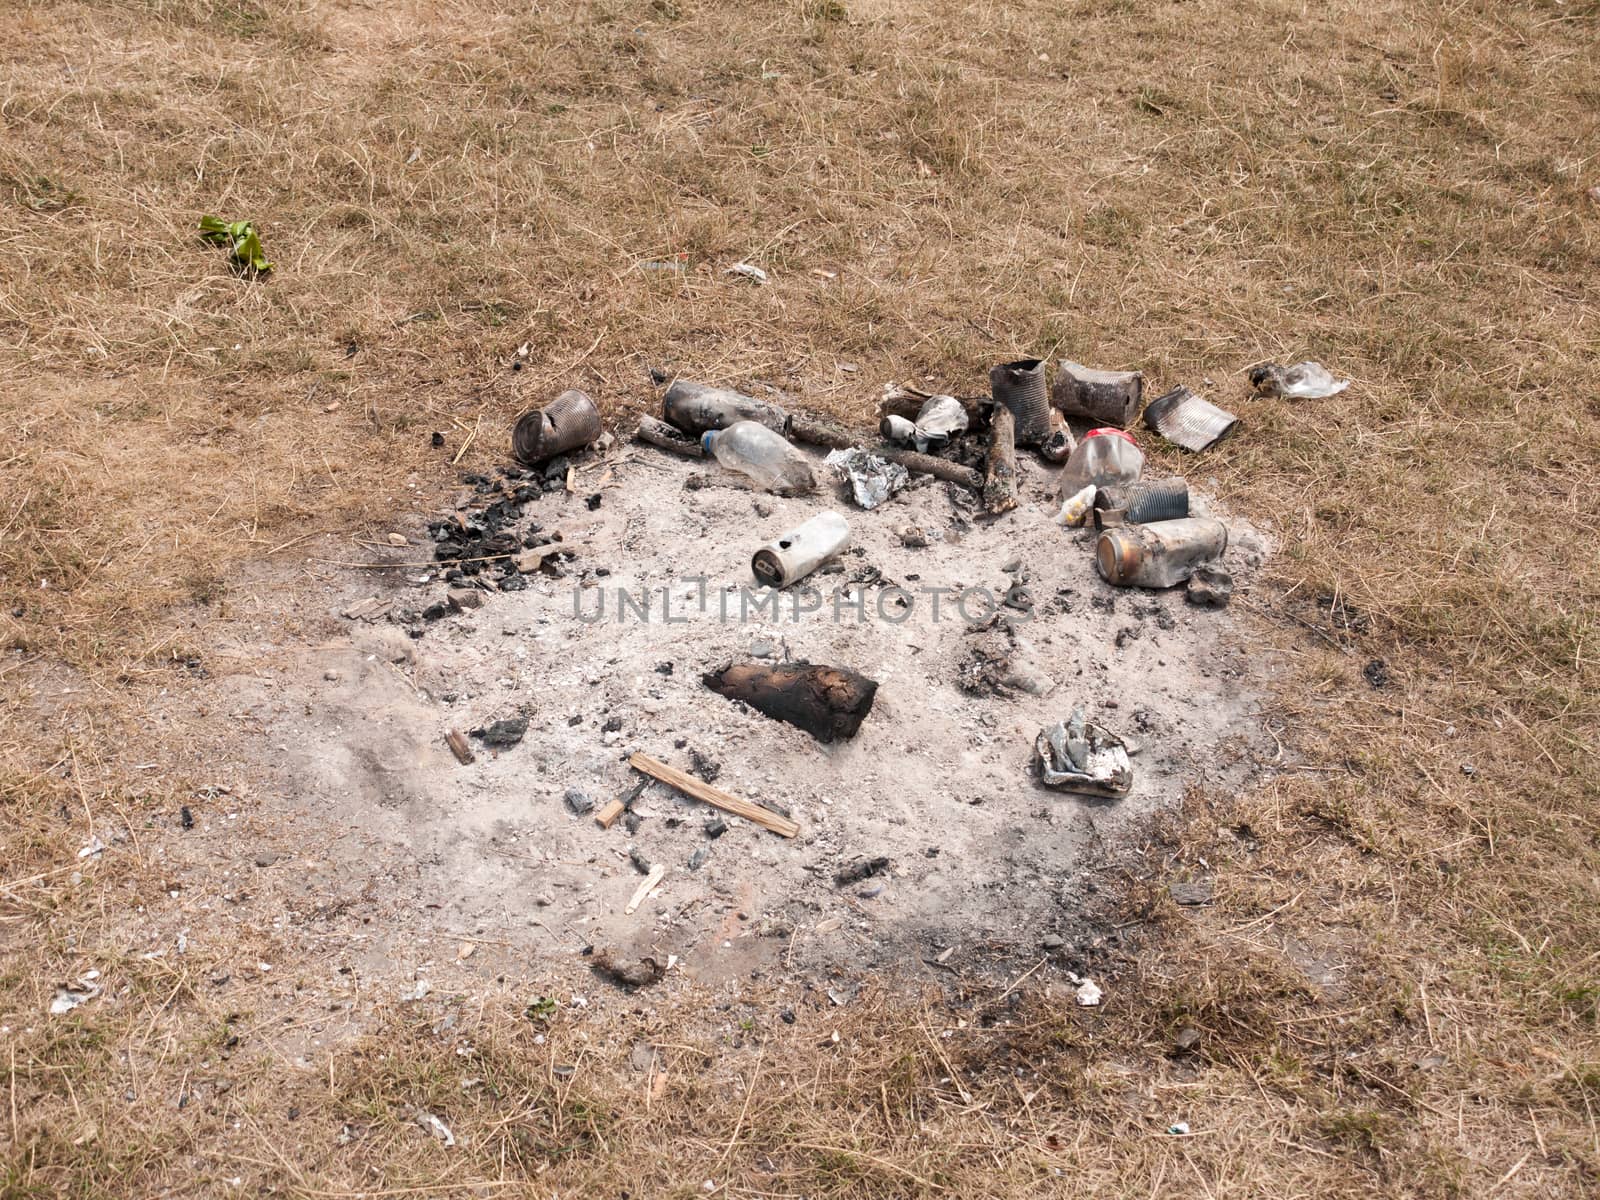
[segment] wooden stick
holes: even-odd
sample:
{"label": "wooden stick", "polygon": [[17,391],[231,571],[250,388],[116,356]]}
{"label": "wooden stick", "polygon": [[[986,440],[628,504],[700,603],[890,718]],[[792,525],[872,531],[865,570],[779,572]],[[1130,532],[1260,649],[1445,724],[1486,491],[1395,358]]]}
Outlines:
{"label": "wooden stick", "polygon": [[459,730],[449,729],[445,736],[448,745],[461,765],[469,765],[475,761],[475,756],[465,736]]}
{"label": "wooden stick", "polygon": [[1017,507],[1017,472],[1014,441],[1015,420],[1005,405],[993,404],[990,417],[991,425],[991,439],[986,457],[982,493],[986,511],[992,515],[997,515]]}
{"label": "wooden stick", "polygon": [[799,828],[795,822],[758,805],[741,799],[705,783],[642,752],[636,752],[629,759],[630,766],[698,800],[756,823],[782,836],[792,838],[798,834]]}
{"label": "wooden stick", "polygon": [[645,879],[639,886],[625,907],[625,914],[630,915],[635,912],[652,890],[662,881],[667,869],[665,865],[658,863],[652,866]]}
{"label": "wooden stick", "polygon": [[685,457],[694,458],[704,458],[700,443],[662,421],[648,415],[641,415],[635,436],[637,440]]}
{"label": "wooden stick", "polygon": [[614,798],[606,803],[596,814],[595,819],[597,824],[603,829],[609,829],[619,816],[624,812],[625,806],[622,800]]}
{"label": "wooden stick", "polygon": [[[977,470],[938,457],[881,445],[868,447],[870,453],[905,467],[909,471],[926,474],[976,490],[983,486],[983,477]],[[789,433],[793,440],[834,449],[846,449],[861,444],[861,439],[838,427],[812,418],[797,415],[792,420]]]}

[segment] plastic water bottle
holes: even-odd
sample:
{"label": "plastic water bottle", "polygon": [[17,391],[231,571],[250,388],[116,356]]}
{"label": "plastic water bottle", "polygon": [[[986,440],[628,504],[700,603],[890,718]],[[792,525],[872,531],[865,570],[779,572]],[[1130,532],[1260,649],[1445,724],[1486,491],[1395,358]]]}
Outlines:
{"label": "plastic water bottle", "polygon": [[703,449],[715,457],[720,464],[749,478],[757,487],[782,496],[797,496],[815,491],[817,484],[808,458],[789,443],[784,437],[763,425],[751,420],[740,420],[721,430],[706,432],[702,438]]}
{"label": "plastic water bottle", "polygon": [[1098,428],[1089,431],[1068,458],[1059,477],[1060,497],[1063,501],[1074,496],[1090,484],[1099,487],[1137,483],[1142,471],[1144,457],[1133,438],[1122,430],[1111,428]]}

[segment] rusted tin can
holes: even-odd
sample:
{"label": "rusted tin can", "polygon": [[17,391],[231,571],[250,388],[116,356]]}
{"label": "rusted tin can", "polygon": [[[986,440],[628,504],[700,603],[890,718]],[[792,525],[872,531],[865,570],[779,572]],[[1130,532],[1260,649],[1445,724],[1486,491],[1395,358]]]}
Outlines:
{"label": "rusted tin can", "polygon": [[584,392],[575,389],[564,392],[543,409],[522,414],[514,427],[512,438],[513,456],[526,465],[535,465],[565,452],[591,444],[601,436],[602,428],[599,413],[591,398]]}
{"label": "rusted tin can", "polygon": [[1157,588],[1169,587],[1185,581],[1199,565],[1219,557],[1225,552],[1228,540],[1227,529],[1221,522],[1211,518],[1186,518],[1145,525],[1126,525],[1101,532],[1096,549],[1097,568],[1102,577],[1112,585]]}
{"label": "rusted tin can", "polygon": [[992,396],[1011,412],[1015,421],[1015,445],[1035,448],[1045,443],[1053,432],[1047,382],[1047,363],[1042,360],[1021,360],[994,366],[989,372]]}
{"label": "rusted tin can", "polygon": [[1122,510],[1122,523],[1140,524],[1185,518],[1190,515],[1188,482],[1180,476],[1166,479],[1146,481],[1128,485],[1118,485],[1102,488],[1094,499],[1095,508],[1103,510]]}

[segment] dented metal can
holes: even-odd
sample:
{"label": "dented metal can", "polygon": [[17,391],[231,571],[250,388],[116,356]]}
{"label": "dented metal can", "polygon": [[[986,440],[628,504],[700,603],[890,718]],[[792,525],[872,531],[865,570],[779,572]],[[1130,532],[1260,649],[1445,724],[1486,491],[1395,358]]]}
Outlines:
{"label": "dented metal can", "polygon": [[1101,577],[1113,585],[1163,588],[1182,583],[1202,564],[1218,558],[1225,552],[1229,540],[1226,525],[1212,518],[1185,518],[1142,525],[1125,525],[1102,532],[1096,545],[1096,563]]}
{"label": "dented metal can", "polygon": [[524,413],[515,424],[512,436],[513,456],[525,464],[534,465],[571,450],[586,446],[601,438],[602,428],[599,413],[591,398],[580,390],[573,389],[564,392],[543,409]]}

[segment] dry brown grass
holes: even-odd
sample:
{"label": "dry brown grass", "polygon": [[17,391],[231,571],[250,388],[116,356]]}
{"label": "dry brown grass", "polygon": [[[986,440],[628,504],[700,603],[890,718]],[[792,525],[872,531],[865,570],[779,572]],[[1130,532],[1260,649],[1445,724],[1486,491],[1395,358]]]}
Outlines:
{"label": "dry brown grass", "polygon": [[[0,687],[64,662],[84,681],[80,705],[0,704],[4,1067],[2,1197],[215,1194],[371,1195],[691,1195],[709,1177],[733,1195],[1592,1195],[1600,1184],[1600,988],[1595,797],[1600,794],[1596,293],[1596,4],[1169,4],[699,3],[302,5],[154,1],[139,6],[9,5],[0,29],[0,380],[14,435],[0,457]],[[162,912],[158,825],[191,780],[139,788],[98,762],[188,654],[227,626],[235,568],[317,528],[344,532],[440,495],[463,427],[482,426],[463,466],[497,462],[509,415],[567,382],[586,385],[618,414],[646,402],[644,367],[669,359],[715,380],[786,387],[816,408],[860,415],[877,380],[924,375],[977,391],[988,363],[1023,349],[1143,368],[1162,384],[1210,378],[1246,424],[1194,468],[1234,504],[1273,521],[1286,547],[1257,629],[1289,658],[1276,732],[1306,766],[1239,797],[1197,793],[1147,856],[1129,902],[1151,927],[1097,1015],[1030,998],[1002,1024],[957,1029],[943,1002],[880,998],[841,1019],[809,1008],[791,1030],[757,1005],[709,1018],[668,1010],[607,1030],[564,1012],[534,1046],[519,987],[481,999],[441,1038],[438,1011],[395,1010],[364,1040],[292,1069],[264,1035],[226,1040],[296,1006],[287,983],[220,1000],[203,984],[212,962],[141,959],[135,906]],[[1244,399],[1243,369],[1258,359],[1308,354],[1359,381],[1339,400],[1295,405]],[[257,220],[277,273],[247,282],[193,235],[202,212]],[[637,1031],[668,1038],[675,1086],[654,1104],[621,1064]],[[116,1000],[46,1021],[49,983],[102,963]],[[69,876],[95,822],[133,830],[140,851]],[[1166,879],[1214,867],[1219,903],[1181,915],[1160,897]],[[409,1123],[419,1104],[443,1112],[467,1145],[449,1152]],[[1294,964],[1320,955],[1352,965],[1320,994]],[[774,272],[759,290],[719,273],[740,258]],[[1165,1056],[1184,1024],[1205,1034],[1197,1061]],[[175,1098],[203,1075],[202,1101],[179,1109]],[[1379,690],[1362,677],[1374,658],[1393,679]],[[682,275],[640,265],[683,255]],[[547,1067],[582,1060],[570,1085]]]}

